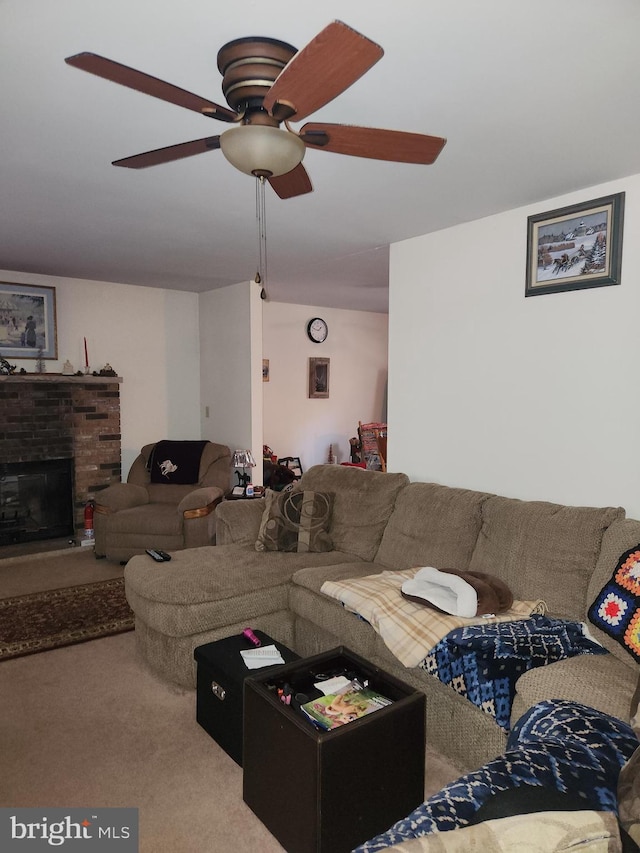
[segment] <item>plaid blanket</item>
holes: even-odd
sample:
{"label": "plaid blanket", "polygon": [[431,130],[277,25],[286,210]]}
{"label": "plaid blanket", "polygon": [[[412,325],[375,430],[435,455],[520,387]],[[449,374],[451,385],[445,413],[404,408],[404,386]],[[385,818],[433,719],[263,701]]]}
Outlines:
{"label": "plaid blanket", "polygon": [[321,588],[322,593],[340,601],[345,608],[366,620],[381,637],[389,649],[402,664],[408,667],[418,666],[435,645],[454,629],[471,625],[504,622],[526,618],[535,613],[542,614],[546,613],[546,605],[542,600],[528,601],[514,601],[511,609],[496,616],[467,618],[452,616],[407,600],[401,594],[402,584],[416,574],[419,568],[397,571],[384,571],[378,574],[361,578],[338,581],[326,581]]}

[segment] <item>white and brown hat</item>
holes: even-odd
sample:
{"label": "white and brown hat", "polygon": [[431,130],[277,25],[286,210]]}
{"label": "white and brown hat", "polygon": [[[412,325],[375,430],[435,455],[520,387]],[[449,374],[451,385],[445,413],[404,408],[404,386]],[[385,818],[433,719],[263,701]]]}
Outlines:
{"label": "white and brown hat", "polygon": [[401,589],[402,595],[411,601],[428,606],[445,613],[467,618],[487,614],[497,614],[508,610],[513,602],[513,595],[507,585],[500,579],[487,573],[449,569],[438,569],[431,567],[420,568],[413,578],[404,582]]}

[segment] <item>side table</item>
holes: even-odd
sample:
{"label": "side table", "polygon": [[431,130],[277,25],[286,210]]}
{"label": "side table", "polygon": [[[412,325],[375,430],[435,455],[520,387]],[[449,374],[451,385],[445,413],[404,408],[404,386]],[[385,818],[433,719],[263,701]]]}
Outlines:
{"label": "side table", "polygon": [[[289,853],[346,853],[410,813],[424,800],[425,695],[341,646],[334,650],[280,667],[277,673],[253,674],[245,683],[243,799]],[[316,729],[296,707],[281,703],[276,689],[286,683],[295,692],[307,693],[320,674],[331,675],[343,672],[367,679],[370,687],[394,701],[388,706],[327,732]]]}
{"label": "side table", "polygon": [[[239,651],[255,648],[243,635],[239,634],[197,647],[193,652],[197,665],[196,720],[236,763],[242,766],[243,743],[243,686],[246,677],[259,673],[273,672],[283,665],[276,665],[250,671],[246,666]],[[255,629],[255,634],[264,646],[274,643],[287,663],[300,659],[298,655],[263,632]]]}

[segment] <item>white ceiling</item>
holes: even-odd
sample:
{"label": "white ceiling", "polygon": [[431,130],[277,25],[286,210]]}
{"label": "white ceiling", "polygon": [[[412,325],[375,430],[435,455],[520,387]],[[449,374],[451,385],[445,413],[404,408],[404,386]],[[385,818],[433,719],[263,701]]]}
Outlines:
{"label": "white ceiling", "polygon": [[385,57],[348,90],[308,119],[419,132],[447,137],[448,142],[434,166],[395,164],[308,150],[304,162],[315,192],[283,202],[268,187],[267,210],[269,297],[276,301],[386,312],[389,243],[640,172],[640,6],[636,0],[520,0],[398,0],[325,0],[321,3],[247,0],[231,5],[199,0],[0,0],[0,269],[202,292],[253,278],[258,258],[254,180],[234,169],[218,151],[139,171],[112,167],[113,159],[222,132],[229,126],[66,66],[64,57],[83,51],[96,52],[224,105],[216,57],[220,46],[237,37],[257,35],[279,38],[301,48],[333,19],[341,19],[384,47]]}

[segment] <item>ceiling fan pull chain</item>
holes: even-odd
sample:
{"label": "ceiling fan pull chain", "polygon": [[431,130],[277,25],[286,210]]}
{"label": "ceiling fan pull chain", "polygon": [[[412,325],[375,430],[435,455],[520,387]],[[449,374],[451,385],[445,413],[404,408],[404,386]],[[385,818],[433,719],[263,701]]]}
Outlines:
{"label": "ceiling fan pull chain", "polygon": [[256,179],[256,214],[258,234],[258,271],[256,277],[256,282],[262,284],[260,295],[262,299],[267,299],[267,293],[266,289],[268,276],[267,261],[266,222],[265,183],[265,176],[258,176]]}

